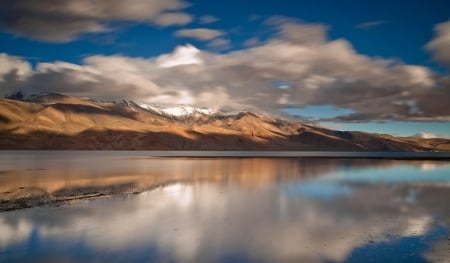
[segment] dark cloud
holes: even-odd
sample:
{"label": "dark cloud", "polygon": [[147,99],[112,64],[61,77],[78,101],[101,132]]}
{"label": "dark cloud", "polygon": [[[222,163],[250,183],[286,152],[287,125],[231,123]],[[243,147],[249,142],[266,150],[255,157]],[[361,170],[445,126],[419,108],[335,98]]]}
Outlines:
{"label": "dark cloud", "polygon": [[63,1],[55,0],[6,0],[0,3],[0,18],[1,26],[6,30],[18,35],[45,41],[58,42],[66,42],[77,38],[80,34],[104,32],[110,30],[108,23],[112,21],[127,21],[148,23],[152,23],[163,26],[188,24],[193,19],[189,14],[173,11],[178,11],[186,7],[186,3],[180,0],[99,0],[95,1],[85,0],[67,0]]}
{"label": "dark cloud", "polygon": [[445,117],[441,120],[448,120],[450,117],[450,109],[449,105],[450,97],[450,77],[445,77],[447,78],[442,79],[439,84],[434,87],[428,92],[417,98],[417,107],[421,110],[421,114],[423,117],[440,116]]}

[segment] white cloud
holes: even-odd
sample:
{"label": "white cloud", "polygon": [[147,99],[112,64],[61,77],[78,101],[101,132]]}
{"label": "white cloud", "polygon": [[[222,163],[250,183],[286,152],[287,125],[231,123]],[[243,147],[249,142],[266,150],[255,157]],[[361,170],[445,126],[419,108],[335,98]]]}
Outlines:
{"label": "white cloud", "polygon": [[435,80],[433,75],[431,71],[425,67],[421,66],[411,65],[404,65],[403,67],[399,69],[397,73],[400,74],[404,75],[405,79],[409,79],[408,84],[412,86],[416,85],[417,86],[427,87],[431,87],[435,84]]}
{"label": "white cloud", "polygon": [[[289,20],[285,22],[277,21],[275,36],[257,46],[221,54],[203,51],[189,45],[177,47],[173,52],[152,58],[133,58],[115,55],[86,57],[81,65],[60,62],[46,63],[38,63],[36,69],[13,81],[0,82],[2,92],[20,89],[26,93],[33,91],[50,91],[99,98],[127,98],[147,102],[164,103],[181,101],[198,106],[230,107],[275,110],[280,106],[276,102],[302,106],[311,105],[331,105],[341,108],[351,109],[353,113],[344,117],[337,117],[336,121],[355,121],[395,119],[400,120],[449,120],[450,110],[448,106],[450,83],[450,79],[438,77],[425,67],[416,65],[407,65],[395,60],[370,57],[356,52],[350,43],[344,39],[327,40],[326,26],[305,24]],[[199,31],[179,31],[179,34],[187,35],[207,40],[214,39],[221,41],[221,31],[203,29]],[[27,62],[15,58],[6,64],[13,68],[20,64],[23,72],[27,72]],[[220,105],[202,98],[210,97],[216,91],[220,91],[221,95]],[[276,87],[275,82],[288,82],[290,88],[283,90]]]}
{"label": "white cloud", "polygon": [[16,78],[21,79],[25,78],[31,74],[31,67],[29,63],[25,61],[18,57],[12,56],[9,55],[4,53],[0,53],[0,82],[3,81],[7,81],[8,76]]}
{"label": "white cloud", "polygon": [[16,34],[39,40],[55,42],[66,42],[78,38],[81,33],[93,33],[104,32],[110,30],[108,23],[114,21],[153,23],[164,26],[173,25],[179,25],[188,23],[193,19],[190,15],[176,11],[184,9],[187,5],[184,1],[180,0],[99,0],[95,1],[85,0],[67,0],[63,1],[43,0],[38,1],[26,0],[19,0],[15,1],[5,1],[0,4],[0,19],[5,29]]}
{"label": "white cloud", "polygon": [[27,62],[18,57],[8,55],[4,53],[0,53],[0,95],[9,95],[21,89],[24,82],[27,82],[28,78],[33,74],[32,69],[30,63]]}
{"label": "white cloud", "polygon": [[211,40],[217,37],[224,35],[223,31],[205,28],[197,28],[193,29],[182,29],[175,32],[176,37],[184,37],[191,38],[204,41]]}
{"label": "white cloud", "polygon": [[450,21],[448,21],[443,23],[437,24],[434,29],[436,36],[424,47],[428,50],[433,53],[433,58],[437,61],[441,62],[449,66],[450,66]]}
{"label": "white cloud", "polygon": [[180,46],[176,48],[172,54],[162,55],[156,59],[157,63],[160,67],[166,68],[182,65],[202,64],[203,62],[199,55],[200,55],[201,51],[190,44],[185,46]]}

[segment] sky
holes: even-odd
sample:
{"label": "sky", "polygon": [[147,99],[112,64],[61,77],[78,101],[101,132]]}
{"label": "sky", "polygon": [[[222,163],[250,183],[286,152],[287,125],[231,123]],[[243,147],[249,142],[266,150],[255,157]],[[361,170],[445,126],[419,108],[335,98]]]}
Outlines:
{"label": "sky", "polygon": [[185,104],[221,110],[249,110],[283,115],[341,130],[359,130],[405,136],[450,137],[450,2],[445,0],[384,1],[278,0],[255,1],[247,0],[219,2],[206,0],[65,0],[5,0],[0,2],[0,96],[20,91],[26,94],[44,92],[55,92],[76,96],[109,100],[130,99],[142,103],[165,104]]}

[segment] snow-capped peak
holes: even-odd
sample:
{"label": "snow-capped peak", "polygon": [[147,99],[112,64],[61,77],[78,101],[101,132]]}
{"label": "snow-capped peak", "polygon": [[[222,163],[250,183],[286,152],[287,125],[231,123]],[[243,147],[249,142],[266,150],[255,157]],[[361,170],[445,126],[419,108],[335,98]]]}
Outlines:
{"label": "snow-capped peak", "polygon": [[187,105],[167,106],[154,105],[144,104],[139,104],[140,107],[156,113],[162,115],[176,117],[187,117],[200,114],[203,115],[211,115],[215,113],[215,111],[211,109],[207,108],[200,108]]}

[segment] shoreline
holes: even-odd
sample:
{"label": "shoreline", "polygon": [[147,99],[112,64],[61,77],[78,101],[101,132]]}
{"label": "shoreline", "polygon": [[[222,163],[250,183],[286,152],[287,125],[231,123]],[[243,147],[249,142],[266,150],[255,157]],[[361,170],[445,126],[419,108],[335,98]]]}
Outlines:
{"label": "shoreline", "polygon": [[17,153],[31,154],[35,152],[50,154],[68,154],[72,153],[99,154],[110,156],[127,153],[131,156],[135,155],[142,157],[156,157],[167,158],[171,157],[182,158],[234,158],[232,157],[241,158],[347,158],[378,159],[420,160],[450,160],[450,152],[411,152],[377,151],[199,151],[157,151],[151,150],[147,151],[135,150],[137,151],[121,150],[42,150],[36,149],[34,150],[0,150],[0,158],[4,155],[11,153]]}

